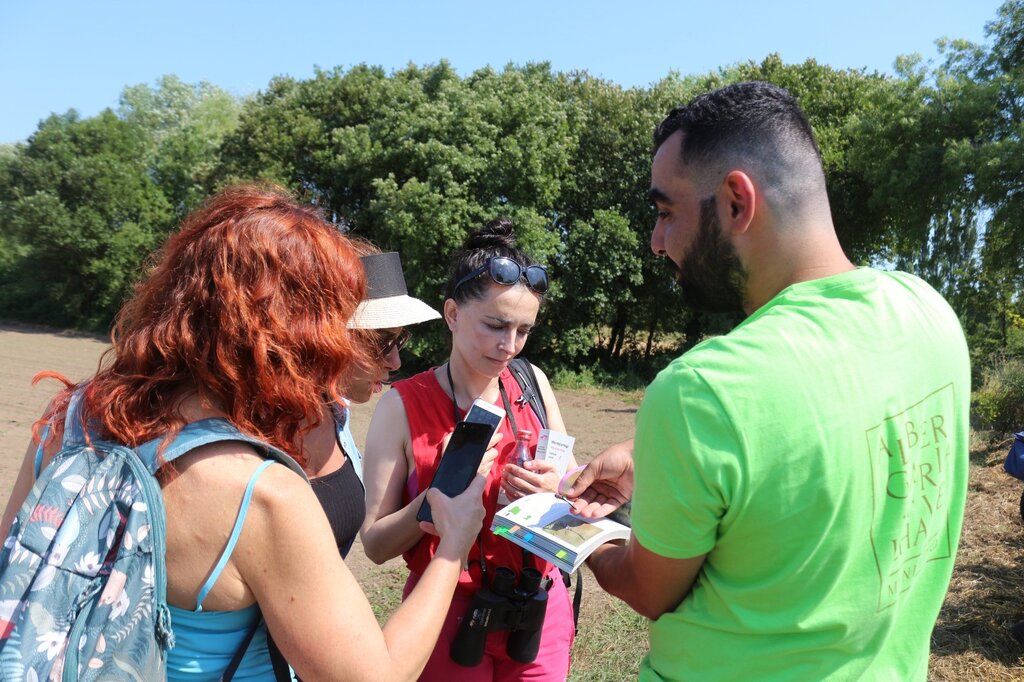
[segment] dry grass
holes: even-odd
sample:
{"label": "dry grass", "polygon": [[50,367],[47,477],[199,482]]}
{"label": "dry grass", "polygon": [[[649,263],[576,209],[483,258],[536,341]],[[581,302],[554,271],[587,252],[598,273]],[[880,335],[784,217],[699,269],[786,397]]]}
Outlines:
{"label": "dry grass", "polygon": [[[1018,508],[1024,484],[1006,475],[1001,466],[1011,440],[995,442],[979,441],[972,449],[972,462],[964,528],[950,589],[933,633],[929,680],[939,681],[992,682],[1024,680],[1024,649],[1010,634],[1009,626],[1024,619],[1024,529]],[[571,680],[634,680],[641,660],[647,650],[647,623],[618,601],[601,592],[588,574],[580,632],[574,647]]]}
{"label": "dry grass", "polygon": [[[932,637],[931,681],[988,681],[1024,680],[1024,648],[1011,637],[1009,627],[1024,618],[1024,532],[1018,506],[1024,484],[1004,474],[1001,464],[1011,441],[978,441],[972,449],[972,466],[964,529],[951,586]],[[47,401],[53,386],[31,387],[30,378],[37,371],[54,368],[77,380],[92,373],[105,344],[94,339],[27,326],[0,323],[0,455],[0,493],[5,498],[16,477],[29,428]],[[647,648],[647,623],[619,601],[602,592],[591,575],[587,574],[580,633],[575,643],[570,681],[614,681],[634,679]],[[577,434],[577,457],[586,462],[609,443],[616,442],[631,434],[636,407],[609,392],[593,390],[559,391],[562,412]],[[381,621],[398,606],[407,570],[399,559],[382,566],[372,566],[358,546],[348,560]],[[355,420],[357,442],[363,443],[373,404],[359,407]]]}
{"label": "dry grass", "polygon": [[637,678],[641,661],[648,651],[647,621],[622,602],[602,591],[589,569],[583,567],[584,593],[579,621],[580,625],[573,648],[569,682],[618,682]]}
{"label": "dry grass", "polygon": [[964,528],[951,585],[932,637],[932,651],[929,680],[976,680],[981,681],[1024,680],[1024,662],[1021,658],[1022,648],[1010,634],[1009,627],[1024,618],[1024,564],[1022,560],[1024,533],[1019,512],[1019,502],[1023,484],[1005,474],[1001,464],[1011,441],[992,443],[979,442],[972,450],[972,462]]}

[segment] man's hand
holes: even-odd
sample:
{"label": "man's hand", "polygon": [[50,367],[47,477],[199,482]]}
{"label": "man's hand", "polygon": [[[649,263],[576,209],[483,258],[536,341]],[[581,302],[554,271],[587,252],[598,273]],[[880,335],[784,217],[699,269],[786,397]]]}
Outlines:
{"label": "man's hand", "polygon": [[633,449],[633,439],[609,447],[587,464],[573,484],[566,492],[567,497],[574,498],[573,505],[575,513],[586,518],[594,518],[606,516],[626,503],[632,496],[634,486],[632,453]]}

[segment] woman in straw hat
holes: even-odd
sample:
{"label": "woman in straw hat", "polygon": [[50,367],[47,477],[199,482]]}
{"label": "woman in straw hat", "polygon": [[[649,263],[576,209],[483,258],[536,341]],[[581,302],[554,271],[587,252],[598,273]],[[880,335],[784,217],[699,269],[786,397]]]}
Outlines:
{"label": "woman in straw hat", "polygon": [[319,425],[307,435],[304,444],[313,489],[324,508],[342,557],[347,555],[365,518],[364,488],[362,481],[362,456],[351,435],[349,403],[365,403],[387,383],[390,375],[401,367],[400,351],[411,336],[407,326],[440,318],[440,314],[421,300],[409,296],[398,252],[382,252],[367,241],[352,240],[366,274],[368,295],[359,305],[348,324],[373,351],[368,361],[354,365],[343,379],[340,389],[343,401],[325,403]]}

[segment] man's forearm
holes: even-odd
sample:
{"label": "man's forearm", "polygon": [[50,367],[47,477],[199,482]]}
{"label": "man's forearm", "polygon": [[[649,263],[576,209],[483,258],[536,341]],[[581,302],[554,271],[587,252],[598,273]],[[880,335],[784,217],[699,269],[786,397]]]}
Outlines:
{"label": "man's forearm", "polygon": [[646,549],[632,536],[627,545],[604,544],[588,557],[587,563],[603,589],[626,603],[638,613],[653,620],[677,608],[689,592],[705,560],[705,555],[681,559],[673,559],[657,555]]}
{"label": "man's forearm", "polygon": [[629,546],[624,544],[603,544],[587,558],[587,564],[595,576],[602,589],[623,601],[641,615],[654,619],[662,613],[654,613],[644,598],[641,590],[642,582],[635,576],[629,555]]}

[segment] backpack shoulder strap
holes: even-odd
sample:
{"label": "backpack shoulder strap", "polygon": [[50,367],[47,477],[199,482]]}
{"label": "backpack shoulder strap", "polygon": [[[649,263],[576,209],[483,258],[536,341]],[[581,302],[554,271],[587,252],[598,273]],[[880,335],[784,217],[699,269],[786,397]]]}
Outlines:
{"label": "backpack shoulder strap", "polygon": [[221,441],[237,441],[247,443],[256,449],[263,457],[280,462],[307,480],[308,478],[300,465],[288,454],[273,446],[243,433],[227,420],[222,418],[210,418],[186,424],[172,441],[160,453],[160,446],[164,443],[164,438],[157,438],[142,444],[134,449],[151,472],[155,473],[161,464],[166,464],[201,446]]}
{"label": "backpack shoulder strap", "polygon": [[548,428],[547,413],[532,365],[526,358],[518,357],[510,361],[508,366],[513,376],[523,392],[523,399],[531,405],[543,428]]}
{"label": "backpack shoulder strap", "polygon": [[[82,427],[81,412],[81,401],[85,386],[81,384],[74,391],[69,400],[65,416],[63,433],[60,448],[72,445],[80,445],[86,442],[85,433]],[[38,480],[42,467],[46,440],[50,432],[50,424],[46,423],[42,430],[39,443],[35,454],[34,469],[34,479]]]}
{"label": "backpack shoulder strap", "polygon": [[85,384],[80,384],[73,392],[69,400],[65,417],[63,438],[61,443],[62,447],[73,444],[80,444],[86,441],[85,434],[82,423],[81,414],[81,403],[85,388]]}
{"label": "backpack shoulder strap", "polygon": [[42,430],[38,446],[36,450],[34,461],[34,475],[33,480],[38,480],[41,472],[45,449],[46,440],[49,434],[49,425],[47,424]]}
{"label": "backpack shoulder strap", "polygon": [[[543,428],[548,428],[547,413],[532,364],[526,358],[518,357],[509,362],[509,369],[523,392],[523,396],[533,409]],[[573,609],[574,631],[578,633],[578,624],[583,590],[581,570],[577,569],[576,574],[575,590],[572,605]],[[562,572],[562,576],[567,588],[570,583],[570,574]]]}

